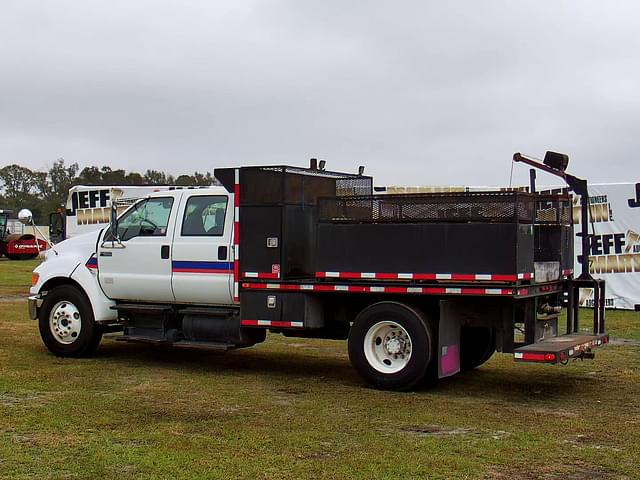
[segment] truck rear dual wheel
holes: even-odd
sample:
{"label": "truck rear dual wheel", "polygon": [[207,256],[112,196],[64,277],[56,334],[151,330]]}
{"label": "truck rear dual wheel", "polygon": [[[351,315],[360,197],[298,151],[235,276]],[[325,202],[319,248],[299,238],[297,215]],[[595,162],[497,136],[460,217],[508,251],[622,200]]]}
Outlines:
{"label": "truck rear dual wheel", "polygon": [[463,327],[461,331],[461,355],[460,362],[462,371],[469,371],[483,364],[490,359],[495,352],[495,333],[494,329],[485,327]]}
{"label": "truck rear dual wheel", "polygon": [[45,298],[39,313],[39,329],[42,340],[50,351],[56,356],[71,357],[85,357],[93,354],[101,341],[102,333],[100,326],[95,323],[90,303],[84,293],[75,287],[68,285],[53,288]]}
{"label": "truck rear dual wheel", "polygon": [[419,384],[426,377],[433,355],[433,338],[431,326],[424,314],[410,306],[396,302],[381,302],[365,308],[356,318],[350,332],[348,342],[349,358],[356,371],[374,388],[397,390],[408,390]]}

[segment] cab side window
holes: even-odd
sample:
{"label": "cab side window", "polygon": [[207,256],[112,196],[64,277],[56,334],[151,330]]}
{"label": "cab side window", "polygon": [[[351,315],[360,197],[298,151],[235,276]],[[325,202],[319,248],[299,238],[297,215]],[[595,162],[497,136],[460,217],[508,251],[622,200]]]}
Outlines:
{"label": "cab side window", "polygon": [[123,215],[118,221],[118,235],[121,241],[125,241],[138,236],[166,236],[169,218],[173,202],[173,198],[169,197],[164,198],[153,198],[145,200],[136,204]]}
{"label": "cab side window", "polygon": [[181,236],[222,236],[224,231],[224,226],[227,204],[227,198],[224,196],[191,196],[187,201],[182,224]]}

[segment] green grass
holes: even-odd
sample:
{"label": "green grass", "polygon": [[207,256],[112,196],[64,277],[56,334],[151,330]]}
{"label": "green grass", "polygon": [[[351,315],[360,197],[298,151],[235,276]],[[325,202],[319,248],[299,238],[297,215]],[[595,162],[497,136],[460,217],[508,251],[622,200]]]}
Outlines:
{"label": "green grass", "polygon": [[5,296],[18,295],[27,292],[31,283],[31,273],[36,266],[40,263],[40,259],[28,260],[10,260],[5,257],[0,257],[0,295]]}
{"label": "green grass", "polygon": [[[435,388],[408,393],[381,392],[364,387],[348,362],[345,342],[290,339],[271,334],[267,342],[253,348],[224,353],[199,350],[164,349],[105,340],[92,359],[64,359],[51,356],[39,340],[36,323],[28,319],[25,302],[3,301],[0,319],[0,478],[41,479],[263,478],[267,479],[328,478],[521,478],[525,479],[640,478],[637,467],[640,449],[640,345],[607,346],[598,351],[595,361],[577,361],[566,367],[515,364],[509,355],[498,355],[475,371],[440,382]],[[0,298],[6,285],[27,291],[30,275],[24,262],[0,262]],[[610,331],[637,339],[639,315],[633,312],[615,312],[608,320]],[[15,268],[21,271],[10,283],[4,273]]]}
{"label": "green grass", "polygon": [[606,329],[612,337],[637,340],[640,340],[640,312],[632,312],[620,310],[616,310],[612,311],[607,311],[605,315],[606,322],[605,325]]}

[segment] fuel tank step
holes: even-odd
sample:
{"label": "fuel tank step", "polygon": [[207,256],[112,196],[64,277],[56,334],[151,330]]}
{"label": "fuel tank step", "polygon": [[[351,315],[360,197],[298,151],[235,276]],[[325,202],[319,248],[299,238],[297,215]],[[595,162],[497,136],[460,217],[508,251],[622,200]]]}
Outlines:
{"label": "fuel tank step", "polygon": [[152,344],[182,348],[202,348],[226,351],[230,349],[235,348],[234,344],[223,343],[219,342],[199,341],[192,341],[184,340],[172,341],[161,338],[123,335],[121,336],[115,337],[116,341],[138,343]]}

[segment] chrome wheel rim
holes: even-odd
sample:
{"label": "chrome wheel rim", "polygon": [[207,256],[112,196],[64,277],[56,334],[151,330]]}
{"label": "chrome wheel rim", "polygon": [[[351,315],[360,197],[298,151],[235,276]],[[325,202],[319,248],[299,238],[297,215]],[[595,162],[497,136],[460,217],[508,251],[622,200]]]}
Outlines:
{"label": "chrome wheel rim", "polygon": [[50,330],[55,339],[60,343],[68,345],[76,341],[79,337],[81,329],[81,316],[77,307],[72,303],[68,301],[60,301],[53,306],[49,316],[49,322]]}
{"label": "chrome wheel rim", "polygon": [[365,356],[368,362],[373,368],[379,372],[389,374],[397,373],[407,366],[410,360],[412,352],[412,345],[411,338],[407,330],[394,321],[382,321],[373,325],[367,332],[364,339],[364,350]]}

